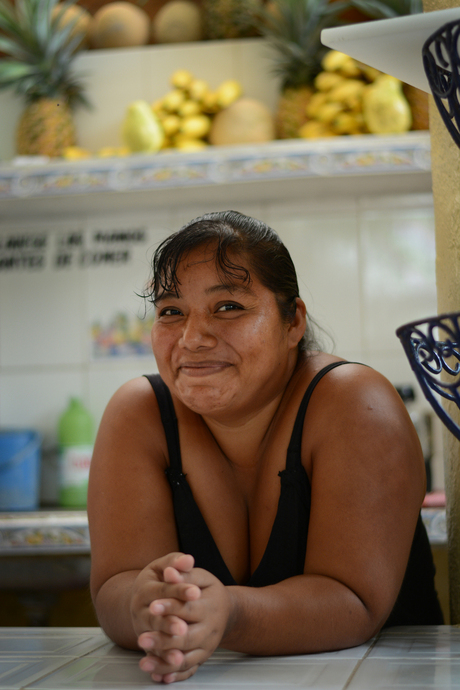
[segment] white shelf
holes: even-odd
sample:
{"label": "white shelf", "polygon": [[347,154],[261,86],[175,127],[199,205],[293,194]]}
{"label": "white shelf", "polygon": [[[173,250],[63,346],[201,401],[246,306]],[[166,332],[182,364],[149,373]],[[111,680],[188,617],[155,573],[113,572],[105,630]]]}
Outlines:
{"label": "white shelf", "polygon": [[198,153],[164,152],[154,155],[137,155],[124,158],[94,159],[72,162],[53,162],[43,165],[16,165],[12,163],[0,165],[0,218],[4,219],[63,213],[110,212],[140,207],[147,210],[161,205],[193,203],[208,198],[211,190],[213,201],[259,200],[279,198],[318,197],[353,193],[368,194],[415,193],[431,192],[430,141],[429,132],[411,132],[403,135],[340,137],[311,141],[301,140],[277,141],[261,145],[222,147],[210,147]]}

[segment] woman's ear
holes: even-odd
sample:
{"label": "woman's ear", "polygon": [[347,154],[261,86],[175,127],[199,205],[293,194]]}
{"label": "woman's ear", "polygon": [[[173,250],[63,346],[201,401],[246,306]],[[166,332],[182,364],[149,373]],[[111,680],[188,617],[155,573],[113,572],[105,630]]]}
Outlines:
{"label": "woman's ear", "polygon": [[288,336],[290,343],[293,347],[297,347],[305,332],[307,324],[307,316],[306,305],[300,298],[296,298],[296,310],[294,318],[289,325]]}

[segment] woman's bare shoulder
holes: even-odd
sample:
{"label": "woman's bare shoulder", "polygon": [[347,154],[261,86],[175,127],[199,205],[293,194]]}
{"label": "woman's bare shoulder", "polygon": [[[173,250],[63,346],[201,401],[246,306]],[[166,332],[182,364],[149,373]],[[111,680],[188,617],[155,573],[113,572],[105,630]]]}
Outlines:
{"label": "woman's bare shoulder", "polygon": [[[351,395],[360,399],[379,396],[381,402],[388,398],[394,402],[400,411],[405,409],[395,388],[386,377],[371,367],[363,363],[346,360],[337,356],[318,352],[305,357],[299,368],[299,373],[296,386],[305,391],[317,374],[326,369],[325,373],[316,384],[314,390],[316,399],[321,398],[321,406],[324,410],[324,405],[329,402],[333,404],[338,401],[336,396]],[[337,365],[332,367],[327,371],[328,365]]]}
{"label": "woman's bare shoulder", "polygon": [[117,389],[108,402],[99,427],[95,451],[104,446],[112,448],[120,445],[141,448],[151,453],[160,450],[162,455],[165,447],[164,434],[159,407],[153,388],[145,376],[140,376],[124,383],[121,387]]}

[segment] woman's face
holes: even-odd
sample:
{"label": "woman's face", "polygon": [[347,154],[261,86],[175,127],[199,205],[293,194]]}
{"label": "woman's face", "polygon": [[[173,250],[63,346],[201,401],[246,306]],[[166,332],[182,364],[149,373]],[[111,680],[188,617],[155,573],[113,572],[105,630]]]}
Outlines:
{"label": "woman's face", "polygon": [[[291,325],[282,320],[274,294],[253,276],[251,284],[224,285],[216,270],[214,253],[210,250],[198,248],[190,253],[180,264],[177,272],[180,294],[163,293],[158,296],[152,333],[152,344],[160,375],[172,392],[190,409],[205,416],[237,420],[255,413],[257,409],[272,401],[284,388],[293,372],[297,358],[297,346],[305,329],[305,307],[299,299],[296,317]],[[238,263],[249,269],[248,262],[238,257]]]}

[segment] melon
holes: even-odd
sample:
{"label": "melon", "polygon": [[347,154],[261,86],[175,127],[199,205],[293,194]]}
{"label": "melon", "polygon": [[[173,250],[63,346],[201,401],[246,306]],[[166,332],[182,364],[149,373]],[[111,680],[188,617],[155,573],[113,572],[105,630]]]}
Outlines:
{"label": "melon", "polygon": [[170,0],[158,11],[153,20],[152,25],[152,39],[157,43],[173,43],[197,41],[201,39],[203,34],[202,23],[201,10],[195,3],[190,0]]}
{"label": "melon", "polygon": [[81,36],[81,40],[77,48],[85,47],[88,41],[89,30],[92,20],[90,13],[82,7],[75,5],[71,5],[64,9],[61,2],[53,7],[52,14],[52,19],[54,19],[60,15],[60,18],[57,24],[59,28],[63,28],[71,22],[74,24],[69,36],[69,40],[80,34]]}
{"label": "melon", "polygon": [[264,103],[254,98],[242,97],[227,108],[221,111],[214,117],[209,137],[210,143],[214,145],[223,145],[267,142],[275,139],[275,127],[273,115]]}
{"label": "melon", "polygon": [[149,40],[150,20],[148,14],[141,8],[125,1],[116,1],[103,6],[94,14],[90,29],[91,45],[96,48],[112,48],[138,46],[146,44]]}

